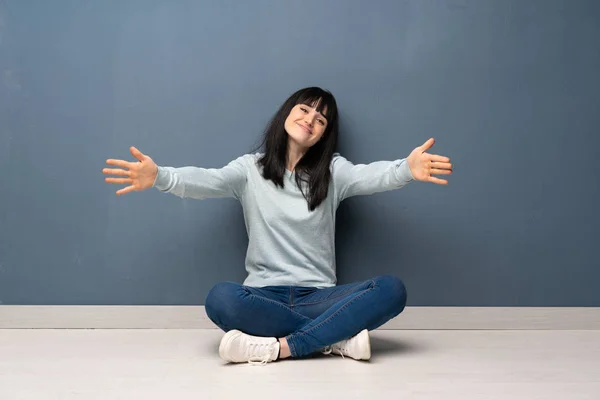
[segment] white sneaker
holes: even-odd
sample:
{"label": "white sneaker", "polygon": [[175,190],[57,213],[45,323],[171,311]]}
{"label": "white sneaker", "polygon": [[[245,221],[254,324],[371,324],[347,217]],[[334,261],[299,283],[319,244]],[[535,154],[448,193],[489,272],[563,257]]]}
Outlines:
{"label": "white sneaker", "polygon": [[342,357],[347,356],[357,360],[369,360],[371,356],[370,341],[368,331],[366,328],[356,335],[346,340],[341,341],[330,346],[324,349],[323,354],[340,354]]}
{"label": "white sneaker", "polygon": [[222,359],[226,361],[235,363],[246,362],[253,364],[259,364],[263,365],[269,362],[276,360],[279,352],[279,341],[273,337],[261,337],[248,335],[238,330],[231,330],[224,335],[219,346],[219,354]]}

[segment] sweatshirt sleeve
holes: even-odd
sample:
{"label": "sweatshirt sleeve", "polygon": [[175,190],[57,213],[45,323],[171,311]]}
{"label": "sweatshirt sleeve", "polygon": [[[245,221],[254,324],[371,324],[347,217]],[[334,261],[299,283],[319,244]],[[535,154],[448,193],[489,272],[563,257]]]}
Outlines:
{"label": "sweatshirt sleeve", "polygon": [[335,152],[332,162],[332,177],[338,202],[352,196],[363,195],[367,195],[401,188],[410,182],[414,180],[406,159],[400,159],[393,161],[378,161],[367,164],[354,164]]}
{"label": "sweatshirt sleeve", "polygon": [[218,198],[232,197],[240,200],[246,187],[248,164],[253,156],[249,155],[244,155],[232,161],[222,168],[205,168],[189,166],[177,168],[164,166],[158,166],[158,173],[153,186],[162,192],[170,193],[182,198],[186,197],[195,199]]}

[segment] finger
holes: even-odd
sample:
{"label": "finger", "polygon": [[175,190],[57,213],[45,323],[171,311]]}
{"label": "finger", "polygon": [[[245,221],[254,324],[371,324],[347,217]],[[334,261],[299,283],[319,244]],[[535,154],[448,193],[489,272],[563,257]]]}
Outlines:
{"label": "finger", "polygon": [[110,175],[114,175],[129,176],[130,172],[122,169],[110,168],[105,168],[101,171],[105,174]]}
{"label": "finger", "polygon": [[128,186],[128,187],[121,189],[116,192],[117,195],[121,195],[134,191],[134,186]]}
{"label": "finger", "polygon": [[122,160],[116,159],[109,159],[105,161],[107,164],[117,166],[124,168],[131,168],[131,165],[132,163]]}
{"label": "finger", "polygon": [[430,138],[421,146],[421,150],[424,151],[426,151],[432,147],[435,142],[434,138]]}
{"label": "finger", "polygon": [[448,183],[448,181],[443,179],[436,178],[436,177],[431,176],[428,178],[428,182],[439,184],[447,185]]}
{"label": "finger", "polygon": [[450,162],[450,158],[438,155],[429,155],[429,159],[430,161],[441,162],[446,162],[446,163]]}
{"label": "finger", "polygon": [[431,168],[443,169],[447,169],[451,170],[452,169],[452,165],[451,163],[437,162],[432,162],[431,164]]}
{"label": "finger", "polygon": [[140,161],[144,161],[144,160],[146,156],[136,148],[132,146],[131,148],[130,146],[130,151],[133,156]]}
{"label": "finger", "polygon": [[121,184],[130,184],[132,183],[132,179],[128,178],[105,178],[105,181],[108,183]]}
{"label": "finger", "polygon": [[448,175],[452,173],[452,171],[448,169],[442,169],[432,168],[430,171],[430,175]]}

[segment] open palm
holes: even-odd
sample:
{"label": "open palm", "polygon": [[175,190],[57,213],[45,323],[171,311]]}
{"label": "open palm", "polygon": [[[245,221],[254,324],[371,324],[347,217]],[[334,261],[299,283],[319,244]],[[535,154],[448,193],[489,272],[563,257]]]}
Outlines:
{"label": "open palm", "polygon": [[448,175],[452,173],[452,165],[450,162],[450,158],[438,155],[429,154],[426,151],[432,147],[435,141],[432,137],[422,145],[414,149],[407,158],[410,170],[414,178],[419,181],[428,182],[439,184],[448,184],[448,180],[435,177],[432,175]]}
{"label": "open palm", "polygon": [[106,178],[105,182],[116,184],[128,184],[129,186],[119,190],[115,193],[118,195],[126,194],[132,191],[141,191],[152,187],[157,175],[158,167],[150,157],[141,153],[136,147],[131,147],[129,152],[139,161],[135,162],[131,162],[115,159],[109,159],[105,162],[110,165],[121,167],[122,168],[105,168],[101,171],[105,174],[121,176],[121,178]]}

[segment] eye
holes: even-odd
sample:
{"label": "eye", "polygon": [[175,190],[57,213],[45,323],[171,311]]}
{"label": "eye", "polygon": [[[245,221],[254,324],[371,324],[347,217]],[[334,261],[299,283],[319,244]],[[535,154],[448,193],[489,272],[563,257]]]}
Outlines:
{"label": "eye", "polygon": [[305,108],[301,107],[300,108],[301,110],[306,113],[308,112]]}
{"label": "eye", "polygon": [[325,125],[325,122],[321,119],[319,119],[318,122],[322,124],[320,125]]}

